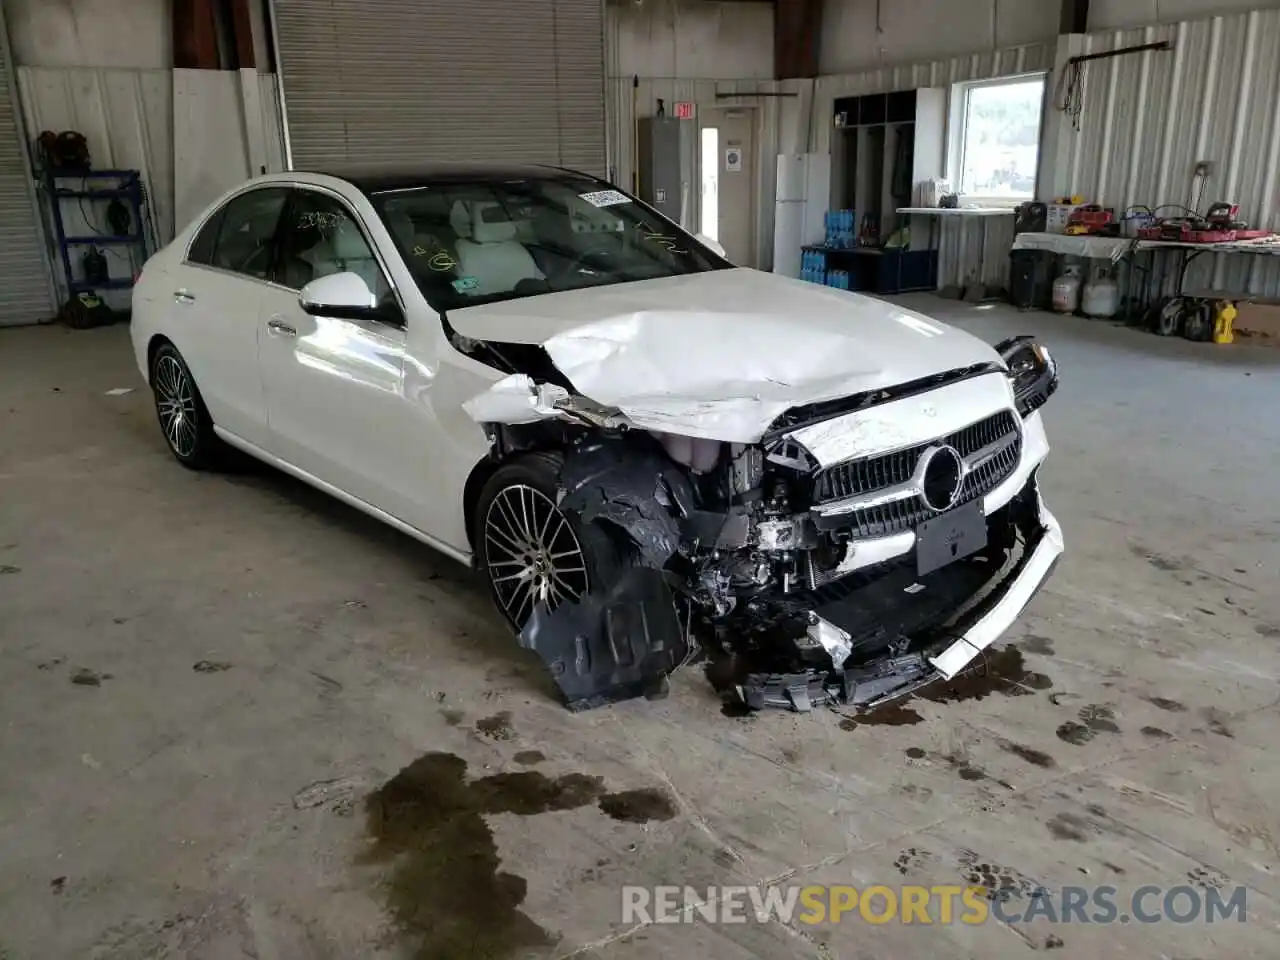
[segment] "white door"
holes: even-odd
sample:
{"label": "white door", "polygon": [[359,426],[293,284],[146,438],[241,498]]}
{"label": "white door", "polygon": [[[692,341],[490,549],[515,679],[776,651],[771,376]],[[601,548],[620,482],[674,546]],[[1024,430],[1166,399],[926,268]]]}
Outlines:
{"label": "white door", "polygon": [[[713,185],[715,208],[717,212],[717,239],[724,248],[729,260],[739,266],[755,266],[757,262],[755,236],[757,192],[755,188],[754,155],[754,112],[748,109],[713,109],[702,112],[703,184],[704,198],[709,185]],[[708,176],[707,165],[715,163],[715,177]],[[712,154],[709,148],[714,142],[716,150]]]}
{"label": "white door", "polygon": [[[275,286],[263,296],[259,311],[261,365],[274,452],[297,467],[355,497],[401,519],[412,516],[411,501],[416,494],[407,441],[409,410],[403,391],[406,334],[394,294],[353,211],[334,194],[296,188],[282,224]],[[302,311],[297,292],[313,279],[349,270],[360,275],[388,308],[382,320],[315,316]]]}
{"label": "white door", "polygon": [[237,194],[210,217],[195,236],[184,261],[171,271],[173,323],[168,330],[187,364],[216,425],[254,444],[264,445],[268,438],[265,394],[258,364],[259,312],[262,299],[268,292],[274,237],[289,191],[285,187],[259,187]]}

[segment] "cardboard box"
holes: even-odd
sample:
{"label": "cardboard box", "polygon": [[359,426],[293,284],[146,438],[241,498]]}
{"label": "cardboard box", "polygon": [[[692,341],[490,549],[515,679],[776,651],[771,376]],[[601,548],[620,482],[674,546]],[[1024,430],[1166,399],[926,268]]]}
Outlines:
{"label": "cardboard box", "polygon": [[1076,205],[1070,204],[1049,204],[1047,209],[1046,232],[1053,233],[1064,233],[1071,214],[1077,209]]}
{"label": "cardboard box", "polygon": [[1264,302],[1239,301],[1237,305],[1238,315],[1233,323],[1235,342],[1240,343],[1280,347],[1280,304]]}

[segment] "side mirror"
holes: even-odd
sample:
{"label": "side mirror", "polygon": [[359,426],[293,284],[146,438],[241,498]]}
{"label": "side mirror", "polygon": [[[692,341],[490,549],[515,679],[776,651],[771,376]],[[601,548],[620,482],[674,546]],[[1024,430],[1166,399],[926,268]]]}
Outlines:
{"label": "side mirror", "polygon": [[377,311],[377,302],[374,294],[360,275],[353,272],[343,272],[318,278],[304,286],[299,293],[299,305],[306,314],[343,319],[359,319],[372,318]]}
{"label": "side mirror", "polygon": [[701,244],[710,249],[722,258],[728,259],[723,246],[716,241],[698,232],[695,237]]}

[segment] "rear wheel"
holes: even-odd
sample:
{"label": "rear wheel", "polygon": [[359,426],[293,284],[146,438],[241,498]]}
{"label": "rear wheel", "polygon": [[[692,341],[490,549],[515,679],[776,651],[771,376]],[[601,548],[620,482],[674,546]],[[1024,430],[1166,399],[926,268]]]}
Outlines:
{"label": "rear wheel", "polygon": [[151,365],[151,383],[159,423],[170,450],[179,462],[190,469],[203,469],[213,466],[221,453],[222,445],[213,430],[213,423],[189,369],[178,350],[170,343],[164,343],[154,352]]}
{"label": "rear wheel", "polygon": [[598,584],[609,584],[620,570],[619,551],[606,530],[595,524],[584,524],[560,511],[556,504],[557,479],[563,459],[556,453],[531,453],[499,468],[482,490],[474,523],[474,537],[479,565],[488,580],[494,602],[516,632],[520,632],[540,602],[550,611],[565,602],[577,601]]}

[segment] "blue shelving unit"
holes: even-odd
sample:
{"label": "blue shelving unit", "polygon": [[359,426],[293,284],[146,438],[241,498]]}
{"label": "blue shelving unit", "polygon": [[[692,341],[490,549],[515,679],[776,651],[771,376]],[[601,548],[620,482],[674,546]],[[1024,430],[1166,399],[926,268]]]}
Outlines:
{"label": "blue shelving unit", "polygon": [[[84,292],[128,289],[133,286],[133,276],[146,260],[148,254],[145,230],[146,216],[145,192],[139,171],[118,169],[92,170],[46,168],[43,174],[45,190],[50,202],[52,224],[70,296]],[[130,213],[131,233],[122,235],[99,233],[67,235],[62,206],[67,200],[79,204],[87,222],[89,205],[110,203],[113,199],[122,202]],[[74,255],[89,247],[125,248],[131,252],[129,276],[93,281],[78,276],[79,257]],[[82,184],[78,190],[67,185],[75,180]],[[114,181],[116,186],[103,186],[102,181]],[[102,210],[102,206],[93,206],[94,211]]]}

